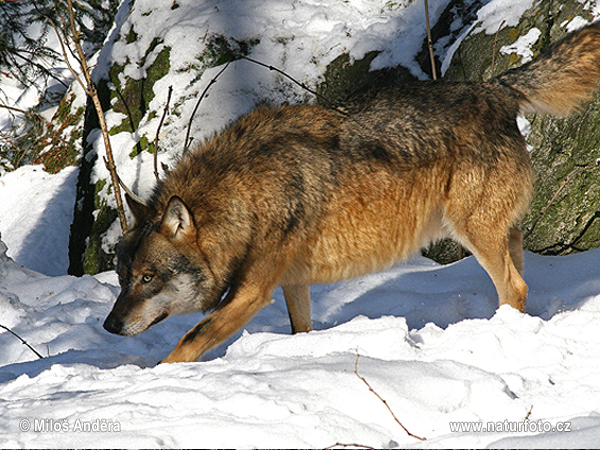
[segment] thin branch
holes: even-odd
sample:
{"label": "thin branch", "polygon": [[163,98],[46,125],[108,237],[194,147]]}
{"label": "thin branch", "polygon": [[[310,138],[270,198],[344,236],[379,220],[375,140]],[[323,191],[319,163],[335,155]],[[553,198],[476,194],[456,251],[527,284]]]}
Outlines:
{"label": "thin branch", "polygon": [[532,404],[525,417],[524,421],[530,420],[529,419],[530,417],[532,412],[533,406],[533,404]]}
{"label": "thin branch", "polygon": [[85,80],[84,84],[69,63],[62,37],[57,28],[50,18],[48,18],[55,30],[69,68],[71,72],[85,91],[91,98],[97,113],[105,145],[107,160],[107,165],[110,175],[117,207],[117,211],[119,218],[122,231],[125,234],[127,227],[126,219],[122,201],[120,188],[107,127],[103,109],[94,83],[93,83],[83,50],[80,41],[80,34],[76,26],[75,21],[72,0],[68,0],[69,19],[71,26],[71,39],[74,44],[79,58],[78,58]]}
{"label": "thin branch", "polygon": [[[62,36],[58,28],[52,19],[47,15],[46,18],[52,26],[56,34],[66,63],[69,70],[76,80],[81,87],[83,88],[87,95],[91,95],[91,92],[86,85],[81,79],[70,63],[65,46],[65,42],[67,38]],[[70,46],[68,51],[71,51]]]}
{"label": "thin branch", "polygon": [[572,180],[575,177],[582,172],[596,167],[600,165],[600,157],[595,162],[584,167],[582,167],[574,171],[566,178],[552,197],[538,215],[529,229],[525,234],[523,240],[530,236],[533,231],[541,218],[546,212],[552,204],[556,199],[560,193]]}
{"label": "thin branch", "polygon": [[[138,196],[129,189],[117,174],[118,182],[125,192],[128,195],[134,200],[139,203],[144,204],[146,203]],[[109,165],[108,161],[106,157],[103,158],[106,167],[108,170]]]}
{"label": "thin branch", "polygon": [[429,14],[428,0],[424,0],[425,11],[426,21],[427,37],[431,68],[432,72],[432,79],[437,81],[437,76],[435,60],[433,49],[432,37],[431,32]]}
{"label": "thin branch", "polygon": [[18,339],[32,351],[39,359],[43,359],[43,356],[38,352],[29,344],[23,339],[9,328],[5,326],[0,324],[0,328],[2,328],[7,331]]}
{"label": "thin branch", "polygon": [[[82,61],[78,55],[81,52],[75,53],[69,44],[67,47],[71,55],[78,63],[82,68],[83,66]],[[78,29],[72,27],[76,25],[75,24],[74,20],[75,19],[71,20],[71,25],[72,33],[77,42],[80,42],[80,33]],[[57,13],[62,20],[63,27],[67,30],[65,18],[62,15]],[[73,10],[72,6],[69,11],[70,16],[72,16]],[[83,56],[86,62],[85,56]]]}
{"label": "thin branch", "polygon": [[272,71],[275,71],[280,74],[284,76],[290,80],[310,93],[314,95],[322,101],[326,103],[330,108],[343,115],[348,116],[348,113],[338,108],[335,104],[325,97],[317,92],[311,89],[303,83],[298,81],[280,69],[253,59],[243,55],[239,55],[239,57],[248,61],[266,68]]}
{"label": "thin branch", "polygon": [[333,110],[345,116],[349,114],[335,106],[335,104],[328,99],[317,92],[311,89],[303,83],[298,81],[280,69],[263,63],[243,55],[238,55],[233,59],[228,61],[225,65],[209,83],[204,90],[195,106],[195,107],[189,120],[185,139],[183,153],[185,154],[189,149],[191,142],[190,136],[193,119],[201,102],[205,96],[209,88],[216,82],[218,78],[227,68],[232,61],[238,59],[243,59],[268,69],[279,73],[318,98],[329,106]]}
{"label": "thin branch", "polygon": [[394,413],[385,399],[384,399],[374,390],[370,384],[365,378],[358,374],[358,365],[359,355],[358,350],[356,356],[354,373],[359,379],[363,381],[368,388],[386,407],[398,425],[410,436],[417,439],[423,441],[427,439],[418,436],[408,431],[408,430],[399,420]]}
{"label": "thin branch", "polygon": [[25,114],[31,114],[31,112],[29,111],[27,111],[17,108],[6,105],[0,103],[0,108],[4,108],[14,112]]}
{"label": "thin branch", "polygon": [[186,135],[184,142],[184,146],[183,153],[185,154],[188,150],[191,143],[190,139],[191,127],[193,119],[196,113],[201,102],[205,96],[211,86],[215,83],[218,78],[228,67],[232,60],[229,60],[225,65],[213,78],[205,88],[196,104],[194,109],[189,120]]}
{"label": "thin branch", "polygon": [[172,86],[169,86],[168,91],[167,101],[160,121],[158,126],[155,138],[154,165],[154,171],[157,182],[159,178],[158,169],[158,142],[160,130],[162,126],[166,116],[171,98],[172,92]]}
{"label": "thin branch", "polygon": [[325,448],[325,450],[328,450],[333,449],[337,447],[352,448],[357,448],[369,450],[375,450],[375,447],[367,446],[362,444],[348,443],[337,443],[335,444]]}
{"label": "thin branch", "polygon": [[25,61],[34,66],[40,70],[42,74],[46,75],[63,85],[66,88],[70,87],[60,78],[52,73],[51,69],[49,69],[27,57],[22,54],[25,53],[33,53],[24,49],[21,49],[16,52],[17,57]]}
{"label": "thin branch", "polygon": [[15,149],[16,154],[19,155],[13,162],[13,165],[15,169],[20,167],[21,164],[23,160],[35,143],[33,141],[31,144],[21,151],[20,156],[19,154],[19,150],[17,146],[15,144],[11,142],[11,146]]}

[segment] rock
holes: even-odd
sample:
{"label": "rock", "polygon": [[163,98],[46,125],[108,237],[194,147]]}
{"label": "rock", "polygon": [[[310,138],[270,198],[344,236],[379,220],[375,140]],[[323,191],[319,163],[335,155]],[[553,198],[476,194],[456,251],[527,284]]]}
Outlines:
{"label": "rock", "polygon": [[[595,101],[584,106],[580,112],[565,120],[539,115],[527,116],[532,128],[526,139],[531,149],[531,156],[537,176],[531,208],[521,225],[524,232],[526,249],[540,254],[559,255],[596,248],[600,245],[600,192],[597,187],[597,181],[600,171],[595,165],[600,155],[600,102]],[[512,44],[535,29],[539,30],[539,37],[531,47],[531,57],[537,55],[550,43],[558,40],[567,34],[567,26],[574,20],[583,22],[591,20],[590,12],[577,0],[560,1],[543,0],[525,13],[515,27],[503,27],[498,33],[487,34],[475,25],[474,32],[465,38],[454,55],[445,76],[449,80],[486,80],[507,70],[522,64],[523,56],[516,53],[500,52],[502,48]],[[449,254],[437,249],[437,260],[452,261],[456,255],[452,249]]]}

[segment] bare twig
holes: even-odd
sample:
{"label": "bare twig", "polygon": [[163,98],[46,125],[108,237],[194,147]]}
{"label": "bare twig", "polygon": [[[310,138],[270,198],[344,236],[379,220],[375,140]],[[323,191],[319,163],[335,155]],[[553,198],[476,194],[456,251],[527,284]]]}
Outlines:
{"label": "bare twig", "polygon": [[69,69],[75,78],[92,100],[97,113],[105,145],[107,161],[107,166],[110,174],[116,202],[118,214],[120,221],[122,232],[125,233],[127,229],[127,224],[122,201],[120,188],[107,127],[101,103],[95,86],[92,80],[89,68],[86,61],[85,55],[81,46],[80,35],[75,22],[72,0],[67,0],[68,4],[70,27],[71,25],[71,40],[75,46],[78,57],[77,59],[81,66],[85,82],[82,81],[69,62],[64,41],[68,38],[62,36],[53,21],[48,17],[47,18],[54,28],[61,46],[65,60]]}
{"label": "bare twig", "polygon": [[155,138],[154,161],[154,171],[157,182],[159,178],[158,169],[158,144],[159,134],[167,113],[172,93],[172,86],[169,86],[168,91],[167,101],[160,121],[158,126]]}
{"label": "bare twig", "polygon": [[[20,156],[13,162],[13,165],[15,169],[19,167],[20,167],[21,163],[32,147],[33,147],[34,143],[29,144],[25,149],[21,150]],[[12,146],[15,150],[17,155],[19,153],[19,149],[18,148],[15,144],[11,142],[11,148]]]}
{"label": "bare twig", "polygon": [[30,114],[30,112],[17,108],[6,105],[0,103],[0,108],[4,108],[14,112],[25,114]]}
{"label": "bare twig", "polygon": [[18,339],[32,351],[39,359],[43,359],[43,356],[38,352],[29,344],[23,339],[9,328],[5,326],[0,324],[0,328],[2,328],[7,331]]}
{"label": "bare twig", "polygon": [[526,239],[533,231],[541,218],[546,212],[552,204],[556,199],[560,193],[572,180],[575,177],[582,172],[596,167],[600,164],[600,157],[595,162],[584,167],[582,167],[574,171],[568,176],[566,178],[545,206],[540,212],[535,219],[531,226],[525,234],[523,239]]}
{"label": "bare twig", "polygon": [[[67,53],[67,49],[65,45],[67,38],[62,36],[59,29],[52,19],[47,15],[46,18],[52,26],[57,36],[66,63],[69,70],[74,77],[78,84],[83,88],[87,95],[91,95],[91,92],[86,85],[81,79],[70,63]],[[69,46],[69,50],[72,54],[72,52]]]}
{"label": "bare twig", "polygon": [[275,71],[280,74],[284,76],[290,80],[310,93],[314,95],[322,101],[326,103],[330,108],[339,113],[346,116],[348,115],[346,112],[338,108],[335,104],[325,97],[317,92],[311,89],[303,83],[299,82],[291,76],[280,69],[253,59],[243,55],[239,55],[239,57],[248,61],[266,68],[272,71]]}
{"label": "bare twig", "polygon": [[205,96],[211,86],[215,83],[218,78],[228,67],[231,62],[231,59],[225,65],[213,78],[205,88],[197,102],[189,120],[186,135],[184,142],[184,146],[183,153],[185,154],[189,149],[191,143],[190,139],[191,127],[193,119],[201,102]]}
{"label": "bare twig", "polygon": [[398,425],[410,436],[417,439],[423,441],[427,439],[418,436],[408,431],[408,430],[399,420],[394,413],[385,399],[384,399],[375,391],[367,380],[358,373],[358,365],[359,355],[358,350],[356,356],[354,373],[359,379],[363,381],[368,388],[386,407]]}
{"label": "bare twig", "polygon": [[431,68],[432,72],[432,79],[437,81],[437,76],[435,60],[433,49],[432,37],[431,32],[429,14],[428,0],[424,0],[425,12],[426,19],[427,37]]}
{"label": "bare twig", "polygon": [[190,136],[193,119],[201,102],[205,96],[209,88],[216,82],[218,77],[225,71],[231,62],[237,59],[243,59],[268,69],[279,73],[318,98],[328,105],[333,110],[343,115],[347,116],[349,114],[335,106],[335,104],[328,99],[292,77],[280,69],[253,59],[243,55],[236,55],[233,59],[228,61],[225,65],[213,78],[206,87],[198,100],[190,117],[184,142],[184,146],[183,153],[186,153],[189,149],[191,142]]}
{"label": "bare twig", "polygon": [[[146,203],[138,196],[129,189],[117,174],[117,176],[119,184],[123,189],[127,195],[128,195],[134,200],[139,203],[144,204]],[[108,162],[105,156],[104,159],[104,163],[107,168],[108,168]]]}
{"label": "bare twig", "polygon": [[337,447],[360,448],[360,449],[373,450],[376,448],[372,447],[361,444],[349,443],[337,443],[335,444],[325,448],[326,450],[333,449]]}

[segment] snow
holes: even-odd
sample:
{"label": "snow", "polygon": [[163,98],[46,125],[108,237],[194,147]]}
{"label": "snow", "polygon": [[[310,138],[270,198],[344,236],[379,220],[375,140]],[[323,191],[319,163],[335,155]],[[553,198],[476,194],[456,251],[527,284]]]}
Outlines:
{"label": "snow", "polygon": [[[314,332],[292,336],[281,290],[274,291],[274,301],[223,345],[203,356],[198,363],[156,365],[202,317],[202,313],[170,318],[134,338],[108,334],[101,326],[120,291],[114,271],[78,278],[66,275],[69,228],[75,199],[76,169],[70,167],[53,176],[36,166],[28,166],[0,176],[0,325],[13,331],[43,356],[41,360],[14,335],[0,328],[0,448],[86,447],[317,448],[350,444],[378,448],[592,448],[600,441],[600,336],[595,328],[600,321],[600,249],[563,257],[543,257],[526,252],[525,278],[530,288],[526,315],[505,306],[498,309],[495,290],[487,274],[472,257],[444,267],[419,256],[383,272],[336,284],[312,286]],[[196,42],[208,28],[247,37],[254,32],[274,38],[261,40],[250,56],[284,68],[304,82],[321,75],[324,65],[347,47],[356,59],[375,47],[384,51],[373,65],[402,61],[417,74],[413,59],[424,33],[421,2],[324,1],[291,2],[247,0],[215,3],[202,8],[195,2],[179,2],[181,7],[138,1],[130,16],[123,5],[116,22],[137,24],[141,40],[161,29],[164,42]],[[211,133],[246,110],[275,86],[260,69],[240,60],[225,72],[202,108],[200,134]],[[510,25],[531,2],[491,0],[479,11],[478,22],[485,32],[494,33],[503,19]],[[141,161],[119,155],[124,178],[139,192],[152,186],[151,157],[144,154]],[[163,110],[167,85],[183,90],[190,82],[184,70],[157,83],[154,110]],[[99,76],[109,55],[134,61],[135,48],[116,43],[98,56]],[[122,133],[113,137],[114,148],[129,148],[140,134]],[[199,93],[220,68],[213,68],[191,85]],[[185,130],[174,125],[162,142],[176,142]],[[434,22],[447,1],[429,1]],[[181,67],[197,56],[192,52],[170,62]],[[217,19],[235,14],[240,27]],[[282,98],[291,91],[288,85],[273,94]],[[156,132],[156,122],[150,119],[141,125]],[[140,77],[145,68],[131,66],[130,73]],[[113,125],[122,121],[115,113],[107,118]],[[188,27],[171,26],[187,19]],[[250,25],[257,16],[258,32]],[[189,117],[194,102],[184,108]]]}
{"label": "snow", "polygon": [[[3,325],[9,327],[45,357],[40,359],[10,333],[0,333],[0,416],[0,447],[102,447],[312,448],[351,443],[375,447],[523,447],[592,447],[600,438],[600,338],[594,325],[600,320],[600,275],[596,269],[600,250],[564,257],[543,257],[526,253],[526,279],[530,287],[528,315],[505,306],[495,311],[496,296],[492,283],[472,257],[444,267],[419,256],[388,271],[333,285],[312,287],[316,332],[291,336],[282,294],[276,290],[275,301],[230,340],[197,363],[154,366],[202,316],[198,314],[171,318],[132,339],[111,335],[101,328],[119,290],[113,272],[79,278],[67,276],[49,277],[24,269],[4,255],[0,263],[0,304]],[[405,434],[386,407],[357,375],[365,379],[412,434],[428,439],[422,442]],[[508,427],[497,431],[450,431],[458,422],[468,425]],[[536,431],[566,423],[571,432]],[[535,432],[509,430],[519,425]],[[95,427],[95,431],[81,431],[84,426]]]}
{"label": "snow", "polygon": [[521,59],[521,63],[525,64],[533,59],[534,54],[531,48],[538,40],[541,35],[541,31],[536,28],[531,28],[528,33],[518,38],[513,44],[501,47],[500,49],[500,53],[505,54],[516,54],[522,57]]}
{"label": "snow", "polygon": [[42,166],[25,166],[15,171],[6,173],[0,177],[0,228],[3,240],[10,243],[9,255],[29,268],[50,275],[60,275],[65,273],[68,266],[68,253],[69,227],[73,214],[77,176],[77,169],[72,166],[53,176],[44,171]]}

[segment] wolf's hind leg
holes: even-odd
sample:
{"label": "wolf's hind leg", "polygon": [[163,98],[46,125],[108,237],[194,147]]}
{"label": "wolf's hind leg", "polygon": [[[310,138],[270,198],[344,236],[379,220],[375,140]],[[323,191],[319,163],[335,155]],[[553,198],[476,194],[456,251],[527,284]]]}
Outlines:
{"label": "wolf's hind leg", "polygon": [[[459,241],[473,253],[479,263],[486,271],[492,280],[497,290],[500,305],[507,304],[524,313],[528,288],[521,275],[523,271],[523,256],[521,232],[509,222],[510,211],[501,213],[508,208],[494,207],[493,202],[488,202],[490,208],[473,210],[455,208],[454,213],[447,216],[455,234]],[[472,213],[465,215],[464,211]],[[490,214],[499,211],[500,213]]]}
{"label": "wolf's hind leg", "polygon": [[507,304],[520,311],[525,313],[528,288],[525,282],[521,276],[518,269],[514,264],[508,249],[498,249],[497,252],[487,252],[473,251],[482,266],[488,273],[492,279],[498,293],[500,305]]}
{"label": "wolf's hind leg", "polygon": [[475,256],[479,263],[487,272],[491,278],[497,290],[500,305],[507,304],[520,311],[525,312],[528,287],[521,275],[523,267],[523,257],[522,250],[516,251],[517,235],[514,228],[505,233],[492,227],[480,229],[468,236],[463,236],[464,243]]}
{"label": "wolf's hind leg", "polygon": [[515,266],[522,277],[524,270],[523,240],[522,232],[516,227],[512,227],[509,233],[509,237],[508,246],[510,255]]}
{"label": "wolf's hind leg", "polygon": [[311,310],[310,299],[310,285],[306,284],[282,285],[284,295],[290,318],[292,333],[307,332],[312,330]]}

